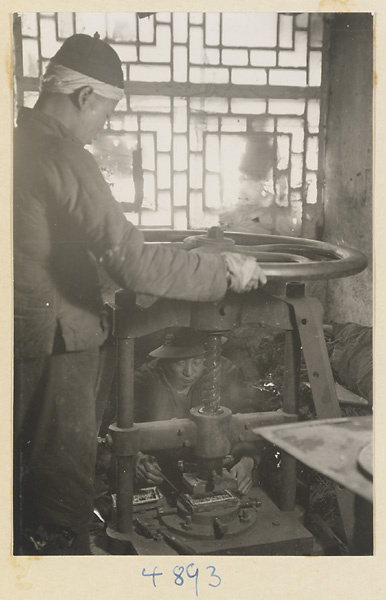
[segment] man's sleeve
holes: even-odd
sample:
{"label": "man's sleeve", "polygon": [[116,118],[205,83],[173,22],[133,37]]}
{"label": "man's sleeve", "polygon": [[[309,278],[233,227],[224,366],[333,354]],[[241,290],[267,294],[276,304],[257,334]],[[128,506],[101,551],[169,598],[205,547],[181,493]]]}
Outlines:
{"label": "man's sleeve", "polygon": [[61,191],[56,196],[64,218],[69,219],[70,225],[75,229],[80,240],[84,241],[109,274],[120,286],[135,292],[176,299],[203,301],[222,299],[226,291],[226,267],[223,259],[220,255],[192,253],[165,245],[145,245],[142,233],[126,219],[119,204],[113,197],[92,155],[82,148],[74,147],[71,152],[66,151],[65,156],[56,156],[50,174],[53,189]]}

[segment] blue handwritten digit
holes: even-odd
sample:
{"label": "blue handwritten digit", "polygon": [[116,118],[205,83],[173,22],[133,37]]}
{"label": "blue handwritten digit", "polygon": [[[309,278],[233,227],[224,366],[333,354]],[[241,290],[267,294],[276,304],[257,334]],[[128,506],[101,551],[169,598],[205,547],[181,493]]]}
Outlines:
{"label": "blue handwritten digit", "polygon": [[155,587],[156,587],[155,578],[157,576],[163,575],[163,573],[158,573],[156,572],[157,568],[157,566],[155,566],[152,573],[146,573],[145,571],[145,567],[142,571],[142,576],[152,577],[153,585]]}
{"label": "blue handwritten digit", "polygon": [[190,567],[194,568],[194,563],[190,563],[186,568],[186,573],[189,578],[195,578],[195,586],[196,596],[198,596],[198,568],[196,568],[195,572],[192,574],[189,573],[189,569]]}
{"label": "blue handwritten digit", "polygon": [[[174,583],[179,586],[182,586],[184,582],[183,577],[182,579],[182,574],[184,571],[184,567],[182,566],[175,566],[173,570],[173,574],[175,575],[175,579]],[[176,572],[176,570],[179,570],[179,573]],[[178,581],[179,579],[180,581],[180,582]]]}
{"label": "blue handwritten digit", "polygon": [[221,577],[216,574],[215,573],[216,570],[214,566],[207,566],[206,569],[212,569],[212,572],[211,577],[215,577],[218,579],[218,583],[216,584],[209,583],[209,586],[214,587],[219,587],[221,583]]}

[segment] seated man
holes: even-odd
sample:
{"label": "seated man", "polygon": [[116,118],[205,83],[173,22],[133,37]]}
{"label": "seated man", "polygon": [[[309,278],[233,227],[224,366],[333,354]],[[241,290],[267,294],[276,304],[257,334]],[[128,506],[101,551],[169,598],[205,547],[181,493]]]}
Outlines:
{"label": "seated man", "polygon": [[[134,387],[135,403],[134,421],[138,423],[189,417],[190,409],[202,404],[204,361],[204,336],[189,329],[181,329],[174,333],[167,333],[163,345],[149,353],[155,359],[140,367],[135,373]],[[249,398],[240,373],[236,366],[224,357],[221,357],[220,367],[221,385],[221,405],[229,408],[234,412],[253,412],[253,401]],[[140,483],[154,485],[162,483],[162,471],[169,466],[171,461],[176,465],[176,453],[157,452],[158,462],[152,457],[138,453],[135,463],[135,471],[137,479]],[[255,460],[250,456],[243,456],[230,472],[238,481],[238,488],[241,493],[248,493],[252,485],[252,471]],[[158,463],[162,464],[162,470]]]}

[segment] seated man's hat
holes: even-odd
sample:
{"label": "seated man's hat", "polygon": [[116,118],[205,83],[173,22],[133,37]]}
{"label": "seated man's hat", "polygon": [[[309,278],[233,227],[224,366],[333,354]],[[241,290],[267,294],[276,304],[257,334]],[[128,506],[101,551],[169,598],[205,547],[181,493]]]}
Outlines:
{"label": "seated man's hat", "polygon": [[173,332],[166,333],[163,344],[148,354],[151,356],[158,358],[177,359],[175,360],[190,358],[204,355],[205,351],[204,345],[205,339],[204,335],[190,329],[186,328]]}
{"label": "seated man's hat", "polygon": [[[158,358],[181,360],[205,355],[205,345],[206,335],[202,332],[197,331],[187,328],[181,328],[175,331],[166,333],[163,344],[148,354],[151,356]],[[227,340],[223,335],[221,339],[223,345]]]}

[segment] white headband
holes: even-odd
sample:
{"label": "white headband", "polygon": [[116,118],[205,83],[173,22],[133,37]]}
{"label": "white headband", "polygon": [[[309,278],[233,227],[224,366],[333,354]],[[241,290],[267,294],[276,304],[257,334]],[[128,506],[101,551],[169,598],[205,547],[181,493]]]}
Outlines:
{"label": "white headband", "polygon": [[45,72],[42,76],[40,82],[40,91],[65,94],[70,94],[81,87],[88,86],[92,87],[94,92],[106,98],[114,100],[121,100],[124,95],[124,91],[122,89],[90,77],[71,69],[63,66],[52,61],[50,61]]}

